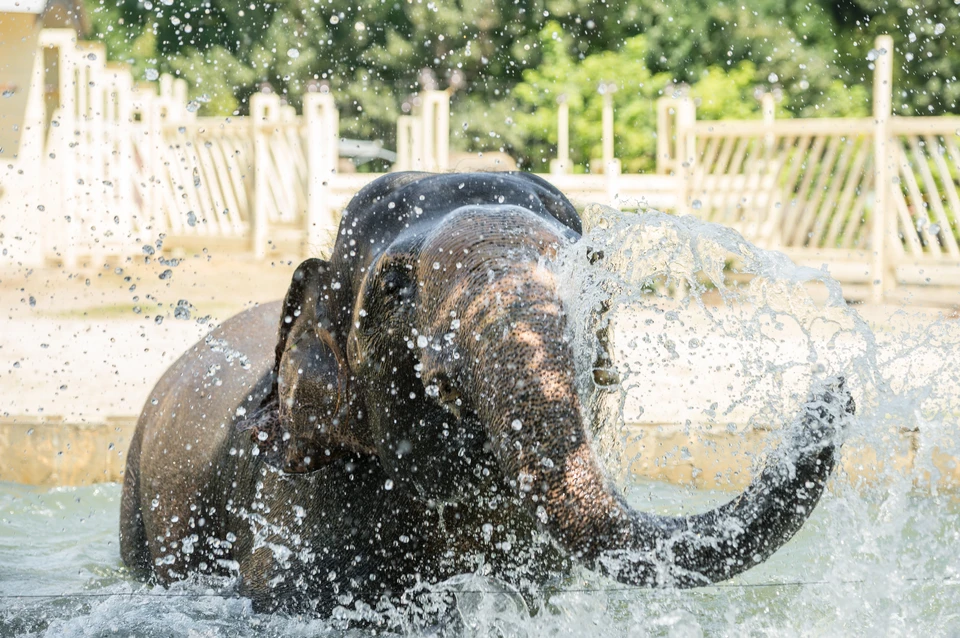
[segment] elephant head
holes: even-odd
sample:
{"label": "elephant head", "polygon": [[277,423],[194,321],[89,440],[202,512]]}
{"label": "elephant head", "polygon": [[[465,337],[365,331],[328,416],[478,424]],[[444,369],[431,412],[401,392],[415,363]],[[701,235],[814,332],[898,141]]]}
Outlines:
{"label": "elephant head", "polygon": [[243,429],[252,431],[252,436],[272,464],[290,473],[310,472],[344,452],[372,452],[370,448],[361,441],[351,423],[349,373],[331,320],[333,291],[331,271],[328,262],[318,259],[307,259],[296,269],[284,300],[273,372],[273,387],[264,406],[252,417],[241,422]]}
{"label": "elephant head", "polygon": [[[517,206],[468,205],[444,216],[438,223],[401,233],[359,270],[351,284],[341,272],[350,300],[330,294],[337,283],[326,264],[315,259],[302,265],[287,296],[276,366],[280,428],[259,433],[260,438],[281,439],[275,447],[287,470],[307,470],[340,448],[377,455],[391,479],[385,489],[404,487],[439,502],[476,498],[491,484],[523,503],[521,508],[569,554],[623,582],[648,586],[696,586],[725,579],[767,558],[799,529],[822,493],[839,451],[836,432],[854,406],[840,379],[813,393],[787,439],[746,491],[727,504],[701,515],[672,517],[633,511],[605,476],[591,446],[574,380],[574,358],[568,341],[557,276],[549,266],[558,248],[578,235],[554,219]],[[332,323],[330,315],[349,306],[350,319]]]}

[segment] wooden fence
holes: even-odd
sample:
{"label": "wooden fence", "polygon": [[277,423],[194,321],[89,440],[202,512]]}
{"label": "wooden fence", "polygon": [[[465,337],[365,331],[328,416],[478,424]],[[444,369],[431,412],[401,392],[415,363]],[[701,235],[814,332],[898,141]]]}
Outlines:
{"label": "wooden fence", "polygon": [[[127,68],[106,64],[102,45],[75,42],[72,30],[47,30],[42,33],[34,71],[33,123],[37,140],[22,147],[20,164],[33,167],[32,175],[3,179],[34,183],[24,208],[39,216],[36,259],[56,259],[68,263],[166,248],[243,250],[262,257],[273,251],[317,254],[331,243],[340,211],[354,193],[378,175],[339,172],[339,115],[332,95],[319,91],[304,95],[302,116],[271,92],[252,95],[249,117],[198,117],[184,82],[163,75],[157,83],[135,85]],[[631,208],[643,205],[688,214],[734,227],[753,243],[786,252],[796,261],[817,266],[826,263],[850,295],[882,300],[904,290],[949,302],[960,302],[960,150],[960,117],[891,117],[893,46],[887,36],[877,41],[873,118],[774,120],[771,96],[764,99],[762,121],[696,121],[696,105],[688,98],[662,100],[658,107],[657,174],[622,174],[617,160],[605,156],[602,174],[574,174],[563,142],[549,179],[574,200]],[[449,95],[443,91],[425,91],[413,115],[398,118],[398,169],[449,170]],[[610,99],[604,105],[604,149],[612,149],[613,108]],[[567,109],[561,109],[560,140],[567,141]]]}
{"label": "wooden fence", "polygon": [[661,172],[672,171],[679,179],[676,211],[734,227],[755,244],[783,251],[796,261],[818,267],[825,263],[850,296],[868,297],[877,303],[899,291],[933,301],[960,304],[960,154],[957,143],[960,132],[960,117],[895,117],[891,115],[893,42],[883,35],[876,42],[873,111],[872,118],[774,120],[772,98],[766,95],[763,121],[695,121],[695,105],[687,99],[661,106],[659,158]]}

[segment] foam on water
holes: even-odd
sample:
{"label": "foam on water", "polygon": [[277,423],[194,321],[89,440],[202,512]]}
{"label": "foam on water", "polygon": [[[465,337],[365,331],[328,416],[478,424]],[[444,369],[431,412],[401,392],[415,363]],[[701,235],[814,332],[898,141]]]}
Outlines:
{"label": "foam on water", "polygon": [[[957,435],[960,418],[960,324],[946,319],[922,324],[905,312],[876,335],[843,299],[840,288],[824,271],[793,266],[784,256],[755,248],[732,231],[690,219],[596,208],[586,211],[591,228],[581,243],[562,249],[559,263],[583,392],[590,390],[598,346],[597,321],[607,321],[620,384],[587,407],[603,416],[595,435],[597,449],[635,508],[666,513],[702,511],[728,499],[792,422],[813,380],[842,374],[857,400],[858,416],[844,443],[842,465],[817,509],[795,538],[769,560],[729,582],[696,590],[643,590],[621,586],[583,569],[545,596],[536,614],[504,584],[466,575],[420,593],[456,602],[456,624],[423,629],[410,614],[396,620],[413,635],[598,636],[655,635],[938,635],[960,631],[960,508],[949,458],[960,456]],[[63,636],[136,635],[165,636],[288,636],[369,635],[365,629],[343,630],[345,619],[369,613],[350,607],[331,620],[255,613],[228,581],[190,581],[165,590],[132,581],[120,564],[117,545],[119,485],[42,490],[5,485],[0,494],[0,635]],[[711,454],[733,460],[706,473],[691,470],[683,487],[642,478],[707,459]],[[749,437],[762,433],[758,447]]]}

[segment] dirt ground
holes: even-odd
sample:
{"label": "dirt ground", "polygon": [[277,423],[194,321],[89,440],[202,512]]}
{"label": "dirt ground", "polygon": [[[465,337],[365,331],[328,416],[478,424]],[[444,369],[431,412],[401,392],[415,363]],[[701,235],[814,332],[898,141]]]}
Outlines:
{"label": "dirt ground", "polygon": [[[201,254],[179,259],[140,256],[115,263],[84,264],[74,270],[57,267],[0,271],[0,453],[5,457],[0,479],[41,485],[67,485],[120,479],[134,423],[154,384],[175,359],[219,322],[252,305],[282,298],[298,261],[292,259],[258,262],[246,257]],[[876,332],[878,351],[902,350],[904,334],[919,339],[926,333],[949,331],[945,343],[960,344],[960,321],[949,318],[954,309],[857,305],[856,309]],[[635,424],[682,423],[700,410],[679,401],[644,401],[643,418]],[[907,354],[881,357],[906,371],[924,369],[944,357],[907,346]],[[669,386],[684,383],[683,375],[662,380]],[[727,384],[722,375],[706,374],[713,383]],[[690,396],[686,390],[663,390],[671,396]]]}
{"label": "dirt ground", "polygon": [[[141,256],[117,262],[83,264],[75,269],[51,267],[0,272],[0,418],[7,420],[20,416],[54,416],[81,423],[102,422],[105,418],[136,416],[153,384],[172,361],[217,323],[252,305],[282,298],[298,261],[292,259],[259,262],[247,257],[199,254],[177,259]],[[877,331],[884,331],[928,324],[955,311],[950,309],[857,305],[857,309]]]}
{"label": "dirt ground", "polygon": [[256,261],[242,256],[220,256],[197,254],[181,258],[168,258],[161,256],[140,256],[94,264],[87,262],[74,269],[53,266],[33,269],[19,269],[0,272],[0,316],[10,320],[26,320],[32,318],[98,320],[110,319],[139,321],[161,317],[173,320],[178,304],[188,309],[192,320],[208,317],[214,320],[221,320],[253,304],[273,300],[283,296],[297,262],[293,260]]}
{"label": "dirt ground", "polygon": [[198,255],[177,260],[145,256],[103,264],[84,264],[73,270],[57,267],[17,270],[0,273],[0,418],[7,420],[20,416],[64,418],[72,422],[89,423],[102,421],[107,417],[137,415],[149,390],[170,363],[213,326],[232,315],[255,304],[282,298],[296,264],[293,260],[258,262],[247,258]]}

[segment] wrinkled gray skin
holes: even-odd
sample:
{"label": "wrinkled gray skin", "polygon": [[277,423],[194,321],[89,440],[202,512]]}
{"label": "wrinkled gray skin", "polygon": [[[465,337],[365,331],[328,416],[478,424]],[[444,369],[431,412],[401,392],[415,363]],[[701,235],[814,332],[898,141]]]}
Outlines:
{"label": "wrinkled gray skin", "polygon": [[159,381],[143,411],[129,451],[122,501],[121,551],[124,562],[138,575],[167,583],[193,573],[240,573],[242,591],[261,609],[311,610],[326,615],[338,604],[395,602],[411,587],[472,571],[497,576],[529,593],[578,562],[632,585],[691,587],[724,580],[766,559],[798,530],[819,499],[839,453],[838,432],[854,404],[840,379],[812,394],[785,441],[747,490],[725,505],[703,514],[677,518],[632,511],[606,478],[590,446],[574,381],[574,369],[556,277],[547,266],[560,245],[578,239],[581,225],[572,206],[554,187],[528,174],[403,174],[384,176],[361,191],[345,211],[331,261],[306,260],[297,271],[284,301],[254,308],[230,319],[180,358]]}

